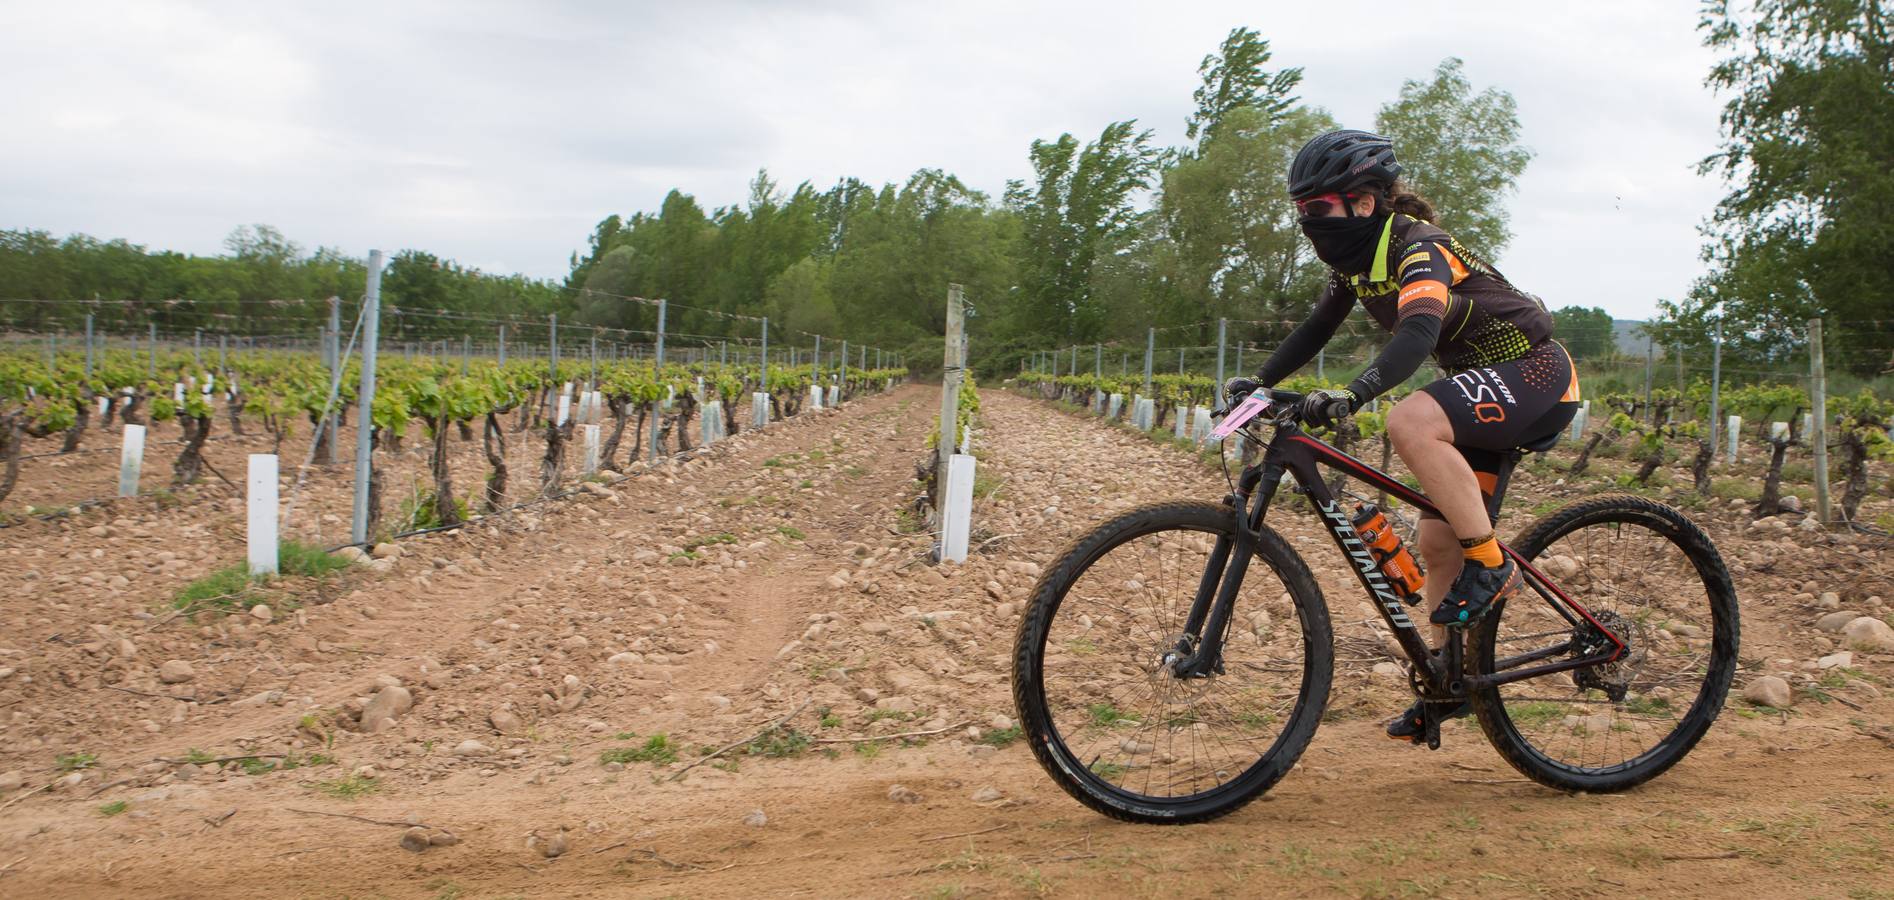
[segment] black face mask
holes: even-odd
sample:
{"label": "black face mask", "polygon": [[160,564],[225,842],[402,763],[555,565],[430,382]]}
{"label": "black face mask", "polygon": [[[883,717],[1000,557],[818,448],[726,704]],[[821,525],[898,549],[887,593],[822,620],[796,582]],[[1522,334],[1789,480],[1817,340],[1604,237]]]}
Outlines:
{"label": "black face mask", "polygon": [[1356,275],[1368,272],[1372,265],[1374,253],[1379,247],[1379,238],[1390,214],[1386,211],[1366,217],[1326,217],[1304,218],[1300,220],[1302,230],[1312,243],[1317,255],[1323,262],[1346,275]]}

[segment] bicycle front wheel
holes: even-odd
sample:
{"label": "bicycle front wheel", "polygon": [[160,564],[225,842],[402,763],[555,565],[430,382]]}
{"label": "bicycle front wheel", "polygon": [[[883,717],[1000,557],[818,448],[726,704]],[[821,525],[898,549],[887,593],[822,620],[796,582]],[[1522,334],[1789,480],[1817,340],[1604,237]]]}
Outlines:
{"label": "bicycle front wheel", "polygon": [[1179,824],[1208,820],[1238,809],[1280,780],[1307,747],[1325,706],[1332,675],[1331,630],[1320,591],[1303,561],[1277,533],[1265,526],[1229,619],[1220,664],[1205,678],[1179,678],[1162,661],[1177,645],[1217,543],[1233,539],[1236,515],[1230,507],[1209,503],[1174,502],[1145,506],[1122,514],[1082,537],[1049,567],[1035,587],[1015,642],[1013,684],[1015,701],[1025,736],[1041,765],[1064,790],[1099,813],[1130,821]]}
{"label": "bicycle front wheel", "polygon": [[[1614,662],[1548,674],[1473,692],[1480,724],[1496,750],[1529,779],[1562,790],[1601,792],[1625,790],[1661,774],[1689,753],[1720,712],[1736,667],[1739,630],[1737,599],[1727,569],[1708,537],[1681,512],[1643,497],[1612,495],[1582,501],[1557,510],[1526,532],[1513,547],[1628,646]],[[1595,654],[1611,645],[1597,627],[1581,616],[1569,620],[1529,586],[1511,595],[1492,611],[1474,634],[1472,657],[1478,674],[1491,675]]]}

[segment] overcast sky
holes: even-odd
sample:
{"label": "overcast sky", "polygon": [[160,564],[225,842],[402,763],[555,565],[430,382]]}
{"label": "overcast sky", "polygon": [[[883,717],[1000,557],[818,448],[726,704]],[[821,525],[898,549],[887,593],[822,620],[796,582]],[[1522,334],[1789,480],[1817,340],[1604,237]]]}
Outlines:
{"label": "overcast sky", "polygon": [[306,247],[422,249],[488,270],[559,278],[595,223],[609,213],[653,210],[673,186],[709,207],[739,202],[759,166],[788,187],[805,180],[824,188],[844,176],[898,183],[919,167],[940,167],[997,197],[1007,179],[1027,176],[1027,144],[1068,131],[1088,139],[1113,119],[1136,118],[1166,144],[1182,144],[1198,63],[1235,25],[1251,26],[1272,42],[1276,65],[1306,67],[1302,96],[1350,127],[1370,128],[1377,108],[1448,55],[1462,56],[1475,87],[1499,86],[1517,97],[1524,142],[1537,153],[1511,203],[1515,241],[1497,263],[1518,284],[1557,305],[1601,305],[1620,317],[1641,318],[1684,291],[1699,269],[1697,228],[1724,189],[1692,166],[1716,147],[1719,101],[1701,83],[1713,57],[1700,45],[1694,4],[1680,0],[1573,3],[1453,2],[1399,6],[1318,0],[1211,3],[1093,2],[514,3],[414,2],[291,4],[0,0],[0,227],[75,231],[201,254],[220,253],[223,236],[240,223],[272,223]]}

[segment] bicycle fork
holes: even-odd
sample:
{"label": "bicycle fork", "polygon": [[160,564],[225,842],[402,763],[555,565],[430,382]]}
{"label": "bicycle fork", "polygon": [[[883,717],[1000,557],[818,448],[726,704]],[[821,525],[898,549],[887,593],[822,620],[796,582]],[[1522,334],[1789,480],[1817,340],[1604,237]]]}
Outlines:
{"label": "bicycle fork", "polygon": [[1279,463],[1269,463],[1254,477],[1243,479],[1236,492],[1223,498],[1234,520],[1232,534],[1219,537],[1204,567],[1183,631],[1161,661],[1162,667],[1178,678],[1205,678],[1223,671],[1221,651],[1233,612],[1235,596],[1242,585],[1255,550],[1261,522],[1285,471]]}

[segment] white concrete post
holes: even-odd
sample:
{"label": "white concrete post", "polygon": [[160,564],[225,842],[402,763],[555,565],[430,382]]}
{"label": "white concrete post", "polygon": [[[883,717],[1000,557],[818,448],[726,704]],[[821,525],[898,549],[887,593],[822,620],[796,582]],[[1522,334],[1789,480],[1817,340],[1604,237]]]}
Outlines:
{"label": "white concrete post", "polygon": [[701,411],[700,422],[700,445],[707,447],[713,443],[720,437],[719,433],[722,423],[721,400],[712,400],[705,403]]}
{"label": "white concrete post", "polygon": [[754,392],[752,396],[752,413],[753,427],[760,429],[767,425],[769,418],[769,399],[767,394],[763,392]]}
{"label": "white concrete post", "polygon": [[583,437],[583,466],[582,475],[587,476],[595,475],[598,471],[600,458],[600,426],[595,424],[586,424],[581,426]]}
{"label": "white concrete post", "polygon": [[1739,432],[1743,421],[1741,416],[1732,415],[1727,418],[1727,445],[1726,462],[1734,464],[1737,460]]}
{"label": "white concrete post", "polygon": [[129,424],[124,426],[118,489],[118,497],[133,497],[137,495],[142,464],[142,456],[147,428],[141,425]]}
{"label": "white concrete post", "polygon": [[942,525],[943,531],[940,557],[942,561],[960,563],[965,561],[968,551],[972,499],[976,465],[975,457],[965,454],[949,454]]}
{"label": "white concrete post", "polygon": [[248,456],[247,512],[247,538],[249,571],[254,575],[278,573],[278,458],[272,454],[252,454]]}
{"label": "white concrete post", "polygon": [[558,398],[555,427],[563,427],[569,418],[572,396],[568,393],[562,393]]}

